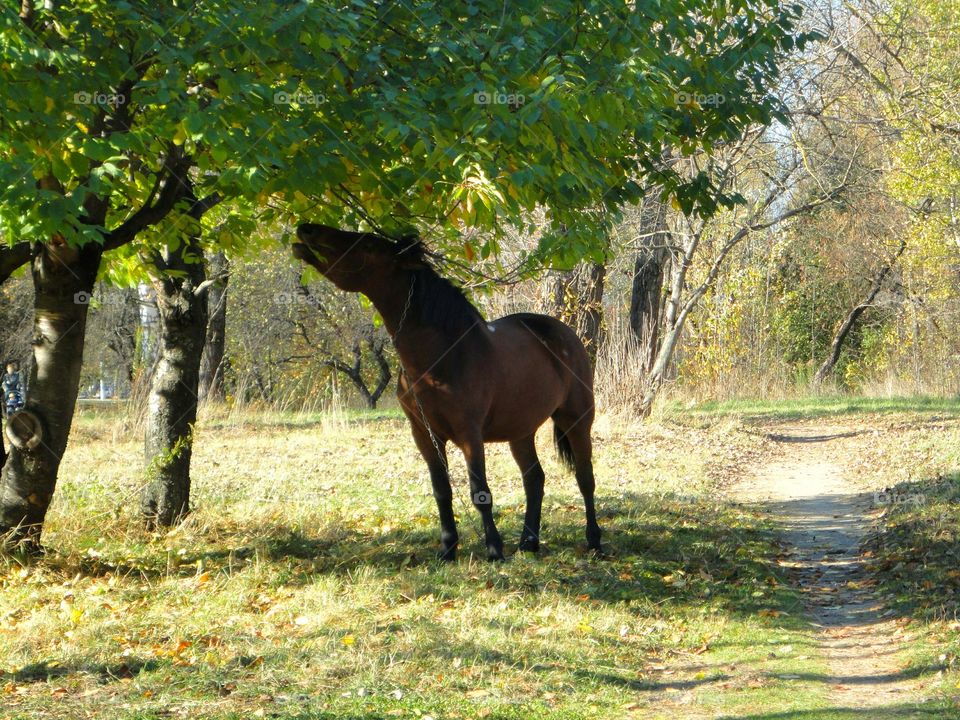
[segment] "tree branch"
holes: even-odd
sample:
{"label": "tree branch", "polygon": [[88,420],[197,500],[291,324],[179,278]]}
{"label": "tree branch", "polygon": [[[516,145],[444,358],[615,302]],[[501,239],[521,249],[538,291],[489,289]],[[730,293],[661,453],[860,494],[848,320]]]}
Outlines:
{"label": "tree branch", "polygon": [[22,242],[10,247],[4,246],[0,247],[0,284],[6,281],[12,273],[30,261],[32,254],[32,245],[28,242]]}
{"label": "tree branch", "polygon": [[163,220],[173,209],[180,200],[188,197],[191,191],[190,184],[185,176],[190,164],[183,157],[177,160],[168,159],[165,165],[166,173],[160,172],[165,178],[155,202],[148,202],[119,226],[107,234],[103,247],[104,251],[116,249],[132,241],[139,232]]}

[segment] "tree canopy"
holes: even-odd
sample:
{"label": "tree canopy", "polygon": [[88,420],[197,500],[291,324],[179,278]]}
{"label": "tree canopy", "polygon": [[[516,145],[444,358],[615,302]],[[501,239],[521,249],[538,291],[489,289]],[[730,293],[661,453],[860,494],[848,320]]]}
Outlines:
{"label": "tree canopy", "polygon": [[523,2],[506,12],[500,2],[323,3],[229,0],[153,3],[80,0],[52,5],[6,1],[0,24],[0,159],[0,230],[8,242],[60,235],[73,245],[94,241],[114,248],[161,219],[186,194],[184,177],[197,197],[216,195],[237,200],[267,217],[309,216],[341,225],[428,229],[466,257],[495,250],[495,232],[478,249],[454,240],[465,228],[493,229],[521,222],[538,205],[548,210],[543,257],[571,260],[597,252],[612,209],[640,197],[645,185],[656,183],[685,211],[707,213],[735,200],[712,185],[705,174],[684,172],[664,161],[667,151],[690,156],[731,140],[750,124],[770,122],[780,109],[772,93],[779,54],[810,38],[794,31],[801,7],[768,0],[668,0],[654,4],[591,2]]}

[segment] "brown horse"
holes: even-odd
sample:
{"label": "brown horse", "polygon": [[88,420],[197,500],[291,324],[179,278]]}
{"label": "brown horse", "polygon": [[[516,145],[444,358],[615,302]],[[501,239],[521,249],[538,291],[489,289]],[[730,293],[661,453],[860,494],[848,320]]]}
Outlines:
{"label": "brown horse", "polygon": [[374,234],[349,232],[317,224],[303,224],[298,227],[294,255],[312,265],[342,290],[366,294],[379,311],[397,349],[403,369],[398,384],[399,401],[411,425],[415,443],[428,465],[441,523],[442,559],[455,560],[458,541],[446,455],[448,441],[461,448],[467,463],[472,501],[482,517],[489,559],[503,559],[503,543],[493,518],[492,499],[485,472],[484,442],[508,442],[522,474],[527,504],[519,548],[528,551],[538,550],[545,477],[535,447],[535,432],[550,417],[554,422],[554,437],[562,461],[574,470],[585,504],[587,545],[599,552],[601,532],[595,516],[591,431],[594,415],[593,369],[582,342],[568,326],[546,315],[515,314],[488,323],[458,288],[435,272],[417,239],[395,242]]}

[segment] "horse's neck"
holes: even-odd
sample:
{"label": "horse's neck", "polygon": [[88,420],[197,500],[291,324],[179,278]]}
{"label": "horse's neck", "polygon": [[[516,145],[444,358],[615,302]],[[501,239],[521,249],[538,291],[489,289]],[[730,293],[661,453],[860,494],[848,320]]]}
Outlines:
{"label": "horse's neck", "polygon": [[385,282],[376,287],[364,292],[376,308],[383,320],[387,330],[391,337],[396,340],[397,331],[406,326],[407,318],[411,314],[414,290],[412,274],[406,274],[396,278],[394,282]]}
{"label": "horse's neck", "polygon": [[435,371],[452,346],[463,340],[463,333],[456,333],[452,336],[439,327],[424,323],[421,319],[425,314],[418,303],[426,301],[420,298],[415,283],[425,281],[411,272],[381,290],[374,291],[369,297],[380,314],[396,348],[404,369],[410,375],[418,376]]}

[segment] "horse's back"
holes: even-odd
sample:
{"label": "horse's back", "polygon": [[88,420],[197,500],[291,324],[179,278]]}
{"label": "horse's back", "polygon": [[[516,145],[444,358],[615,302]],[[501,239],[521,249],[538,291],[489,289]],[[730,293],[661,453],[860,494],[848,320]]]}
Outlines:
{"label": "horse's back", "polygon": [[589,356],[582,342],[574,330],[560,320],[546,315],[530,313],[519,313],[503,317],[488,325],[495,335],[498,329],[508,330],[509,334],[527,341],[533,340],[545,348],[547,356],[561,376],[573,375],[576,380],[592,389],[593,385],[593,367]]}

